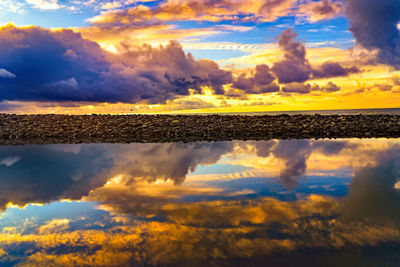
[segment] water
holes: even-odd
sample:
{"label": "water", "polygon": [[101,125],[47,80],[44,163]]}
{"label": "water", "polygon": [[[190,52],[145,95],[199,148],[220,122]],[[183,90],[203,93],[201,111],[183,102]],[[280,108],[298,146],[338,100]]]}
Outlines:
{"label": "water", "polygon": [[52,145],[0,146],[0,266],[279,266],[397,266],[400,259],[400,139],[338,139],[334,140],[285,140],[200,143]]}
{"label": "water", "polygon": [[[327,110],[306,110],[300,111],[302,110],[296,111],[279,111],[257,112],[243,112],[217,113],[220,115],[247,115],[251,116],[260,115],[279,115],[283,114],[296,115],[312,115],[316,114],[327,115],[349,115],[366,114],[370,115],[371,114],[385,114],[400,115],[400,108],[384,108],[380,109],[349,109]],[[194,114],[197,115],[213,115],[216,113],[184,113],[184,115]]]}

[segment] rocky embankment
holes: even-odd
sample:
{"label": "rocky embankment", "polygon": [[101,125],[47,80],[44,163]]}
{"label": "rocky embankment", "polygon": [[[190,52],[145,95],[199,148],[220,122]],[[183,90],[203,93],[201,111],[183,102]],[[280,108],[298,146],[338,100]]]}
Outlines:
{"label": "rocky embankment", "polygon": [[391,138],[400,137],[400,115],[273,115],[248,116],[236,115],[102,115],[21,115],[0,114],[0,144],[38,144],[61,143],[95,143],[99,142],[108,143],[143,142],[177,142],[231,140],[257,140],[280,139],[325,138],[361,138],[384,137]]}

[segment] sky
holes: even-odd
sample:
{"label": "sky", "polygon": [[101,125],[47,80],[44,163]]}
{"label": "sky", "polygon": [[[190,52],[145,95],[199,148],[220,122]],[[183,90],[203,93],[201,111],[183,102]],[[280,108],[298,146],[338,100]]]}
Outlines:
{"label": "sky", "polygon": [[0,0],[0,112],[15,113],[65,113],[74,114],[97,113],[174,113],[268,111],[381,108],[400,108],[400,2],[396,0],[209,0],[202,1],[186,0],[140,1],[128,0]]}

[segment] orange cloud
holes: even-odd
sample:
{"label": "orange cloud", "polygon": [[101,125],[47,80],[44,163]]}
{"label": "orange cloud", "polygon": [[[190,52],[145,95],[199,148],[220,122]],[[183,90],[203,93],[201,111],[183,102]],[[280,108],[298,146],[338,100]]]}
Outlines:
{"label": "orange cloud", "polygon": [[92,24],[97,26],[126,25],[141,25],[144,23],[156,24],[162,21],[179,21],[190,20],[207,21],[240,20],[238,19],[247,20],[273,21],[278,17],[288,14],[297,1],[293,0],[281,0],[270,2],[260,1],[262,0],[252,1],[243,0],[235,1],[231,0],[217,1],[169,0],[154,8],[150,8],[142,5],[139,5],[129,9],[104,12],[100,15],[89,20]]}
{"label": "orange cloud", "polygon": [[88,20],[95,26],[107,27],[114,26],[123,27],[128,25],[133,26],[153,25],[168,21],[185,21],[189,20],[202,21],[210,21],[217,22],[230,20],[253,21],[274,21],[279,17],[298,13],[312,22],[337,16],[342,12],[343,4],[339,2],[334,2],[330,0],[324,0],[320,2],[304,1],[299,3],[295,0],[288,0],[266,1],[258,0],[254,1],[242,0],[237,1],[233,0],[214,1],[210,0],[205,1],[185,0],[168,0],[153,8],[141,5],[122,10],[114,10],[105,12]]}

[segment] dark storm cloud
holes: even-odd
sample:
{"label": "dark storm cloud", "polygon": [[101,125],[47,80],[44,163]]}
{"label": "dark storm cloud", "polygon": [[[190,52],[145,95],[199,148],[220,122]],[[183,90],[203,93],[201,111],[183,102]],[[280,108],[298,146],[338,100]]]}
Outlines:
{"label": "dark storm cloud", "polygon": [[297,82],[293,83],[287,84],[282,87],[282,92],[289,93],[295,93],[302,94],[306,94],[311,92],[311,86],[310,84],[298,83]]}
{"label": "dark storm cloud", "polygon": [[303,43],[295,39],[298,37],[296,32],[289,28],[281,32],[279,39],[279,47],[285,52],[284,59],[274,64],[272,68],[273,71],[277,76],[280,83],[284,83],[303,82],[309,79],[312,71],[311,65],[306,58],[306,49]]}
{"label": "dark storm cloud", "polygon": [[397,26],[400,21],[400,1],[396,0],[345,0],[346,4],[346,14],[350,24],[350,30],[358,43],[365,48],[370,49],[377,49],[378,53],[377,58],[380,63],[391,65],[398,69],[400,68],[400,38],[398,26]]}
{"label": "dark storm cloud", "polygon": [[264,93],[275,92],[279,91],[279,87],[275,82],[274,84],[275,77],[268,66],[264,64],[260,64],[262,65],[257,65],[255,69],[255,73],[250,77],[246,77],[246,75],[242,74],[234,81],[233,86],[238,89],[242,90],[250,94],[257,94]]}
{"label": "dark storm cloud", "polygon": [[232,76],[231,72],[220,69],[217,63],[207,60],[195,60],[190,54],[186,54],[178,42],[172,41],[165,46],[154,48],[148,45],[129,48],[120,56],[112,55],[103,50],[97,43],[83,39],[80,34],[68,30],[52,31],[38,27],[18,28],[12,25],[8,25],[0,30],[0,60],[1,64],[0,93],[0,100],[70,101],[115,102],[126,102],[133,103],[145,100],[151,103],[159,103],[177,96],[189,94],[188,88],[200,91],[200,87],[205,85],[210,86],[219,94],[223,93],[222,85],[232,82]]}
{"label": "dark storm cloud", "polygon": [[339,63],[335,62],[326,62],[320,66],[320,68],[312,70],[312,74],[313,78],[328,78],[342,76],[347,76],[350,74],[359,72],[358,68],[354,66],[350,67],[347,68],[340,65]]}
{"label": "dark storm cloud", "polygon": [[[272,70],[277,77],[280,83],[286,84],[291,83],[301,83],[310,79],[321,78],[328,78],[342,76],[347,76],[352,73],[356,73],[360,70],[356,67],[344,67],[336,62],[326,62],[317,68],[316,68],[310,64],[306,56],[306,48],[304,44],[296,39],[298,35],[293,29],[288,28],[281,33],[279,37],[279,46],[284,52],[284,59],[275,63],[272,67]],[[304,87],[302,92],[305,92]]]}
{"label": "dark storm cloud", "polygon": [[[283,92],[310,93],[309,85],[301,85],[301,83],[312,78],[343,76],[357,71],[357,68],[345,68],[334,62],[327,62],[315,71],[306,58],[306,49],[303,43],[296,40],[297,33],[288,28],[280,34],[279,45],[285,53],[283,60],[274,64],[271,68],[264,64],[257,65],[250,75],[243,74],[234,79],[231,71],[221,69],[216,62],[204,59],[196,60],[190,53],[186,54],[178,41],[171,41],[166,46],[153,47],[149,45],[123,45],[118,55],[108,53],[96,43],[82,38],[81,34],[68,30],[53,31],[38,27],[25,27],[21,28],[11,25],[0,28],[0,100],[38,101],[59,103],[64,102],[114,102],[135,103],[139,102],[156,103],[165,103],[166,100],[189,94],[191,89],[200,94],[202,86],[209,86],[215,94],[238,95],[244,98],[248,94],[260,94],[280,91],[276,79],[285,85]],[[235,91],[224,91],[224,85],[232,84]]]}
{"label": "dark storm cloud", "polygon": [[328,82],[326,85],[322,86],[316,85],[316,84],[311,87],[311,90],[314,91],[319,91],[324,92],[331,93],[335,92],[340,91],[341,88],[335,84],[331,82]]}
{"label": "dark storm cloud", "polygon": [[[185,54],[180,44],[176,41],[171,41],[167,46],[155,48],[149,45],[136,46],[132,47],[126,47],[120,59],[124,64],[134,67],[133,72],[137,72],[139,76],[147,79],[145,88],[152,87],[148,92],[153,93],[153,97],[158,96],[154,93],[158,92],[161,96],[171,94],[172,96],[177,94],[182,95],[188,95],[188,88],[200,91],[200,86],[205,85],[213,87],[214,91],[219,94],[223,93],[222,86],[232,82],[232,73],[229,71],[222,70],[216,62],[204,59],[199,60],[195,60],[191,54]],[[121,71],[125,71],[123,68]]]}

